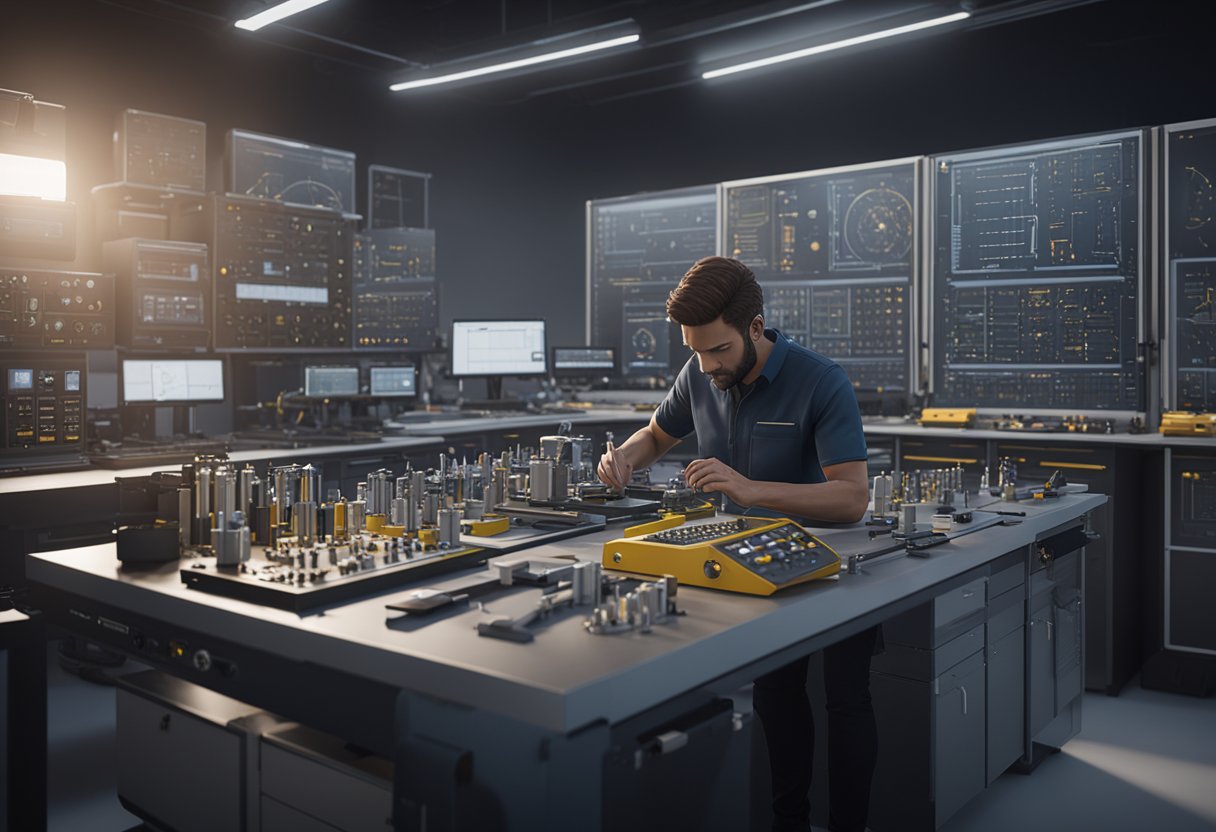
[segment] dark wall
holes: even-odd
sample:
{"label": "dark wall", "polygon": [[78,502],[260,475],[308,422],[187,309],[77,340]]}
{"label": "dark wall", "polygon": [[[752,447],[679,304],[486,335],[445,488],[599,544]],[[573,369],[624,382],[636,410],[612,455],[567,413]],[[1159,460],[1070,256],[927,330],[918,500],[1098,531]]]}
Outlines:
{"label": "dark wall", "polygon": [[585,199],[1078,133],[1216,116],[1209,88],[1216,64],[1196,3],[1150,4],[1112,0],[1003,26],[894,43],[715,84],[697,83],[660,93],[598,105],[553,96],[522,104],[490,105],[451,95],[414,99],[387,92],[385,75],[271,46],[230,29],[219,32],[153,19],[93,0],[49,1],[7,10],[0,37],[0,84],[67,105],[69,113],[69,189],[82,204],[90,186],[111,179],[109,136],[115,112],[126,106],[202,119],[208,123],[211,186],[219,188],[224,132],[238,126],[353,150],[359,155],[360,204],[366,164],[379,163],[434,172],[431,219],[437,230],[444,317],[525,314],[548,317],[552,340],[570,342],[583,337]]}

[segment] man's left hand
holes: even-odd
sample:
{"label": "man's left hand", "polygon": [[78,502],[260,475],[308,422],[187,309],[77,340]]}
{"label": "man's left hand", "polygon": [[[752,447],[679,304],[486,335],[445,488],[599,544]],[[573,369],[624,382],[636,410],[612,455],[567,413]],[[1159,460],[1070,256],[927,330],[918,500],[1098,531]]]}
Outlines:
{"label": "man's left hand", "polygon": [[705,492],[722,492],[735,503],[740,506],[746,507],[751,505],[753,482],[723,462],[715,458],[693,460],[684,470],[685,482],[692,488]]}

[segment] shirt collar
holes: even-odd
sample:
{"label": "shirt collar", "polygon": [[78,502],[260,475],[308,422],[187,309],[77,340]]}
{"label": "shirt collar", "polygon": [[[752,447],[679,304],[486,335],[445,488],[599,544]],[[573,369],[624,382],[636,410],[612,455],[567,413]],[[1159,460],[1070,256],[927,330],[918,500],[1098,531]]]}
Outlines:
{"label": "shirt collar", "polygon": [[765,336],[770,338],[775,342],[766,361],[760,377],[765,378],[770,384],[774,381],[782,366],[790,348],[790,341],[785,335],[775,328],[769,328],[764,331]]}

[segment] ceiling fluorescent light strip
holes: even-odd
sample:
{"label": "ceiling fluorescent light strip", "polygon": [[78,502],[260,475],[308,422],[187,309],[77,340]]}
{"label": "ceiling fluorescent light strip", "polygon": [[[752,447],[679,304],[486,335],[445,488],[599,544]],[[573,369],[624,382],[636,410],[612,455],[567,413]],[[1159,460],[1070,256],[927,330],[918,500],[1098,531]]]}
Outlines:
{"label": "ceiling fluorescent light strip", "polygon": [[251,17],[239,20],[234,23],[235,27],[243,30],[254,31],[292,15],[309,9],[327,1],[325,0],[287,0]]}
{"label": "ceiling fluorescent light strip", "polygon": [[391,91],[401,91],[453,82],[516,69],[634,43],[641,39],[637,33],[594,43],[529,57],[433,77],[401,82],[390,85]]}
{"label": "ceiling fluorescent light strip", "polygon": [[955,22],[971,17],[968,12],[959,12],[906,25],[807,48],[708,71],[702,73],[702,78],[707,80],[841,49]]}

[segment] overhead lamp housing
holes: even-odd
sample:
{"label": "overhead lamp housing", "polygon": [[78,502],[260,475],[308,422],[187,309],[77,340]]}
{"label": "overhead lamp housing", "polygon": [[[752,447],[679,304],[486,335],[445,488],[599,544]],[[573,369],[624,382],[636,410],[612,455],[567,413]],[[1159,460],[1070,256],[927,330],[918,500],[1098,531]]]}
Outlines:
{"label": "overhead lamp housing", "polygon": [[328,0],[287,0],[253,16],[235,21],[234,27],[249,31],[257,31],[265,26],[306,10],[310,9],[327,1]]}
{"label": "overhead lamp housing", "polygon": [[390,90],[398,92],[471,82],[489,76],[517,76],[537,71],[555,63],[572,64],[640,43],[640,29],[631,18],[572,33],[537,40],[521,46],[484,53],[418,70],[390,85]]}
{"label": "overhead lamp housing", "polygon": [[898,25],[881,28],[838,39],[818,43],[801,48],[764,55],[755,55],[734,59],[731,63],[706,70],[701,73],[703,79],[710,80],[784,63],[887,39],[936,28],[968,19],[971,15],[966,10],[953,13],[915,20]]}

